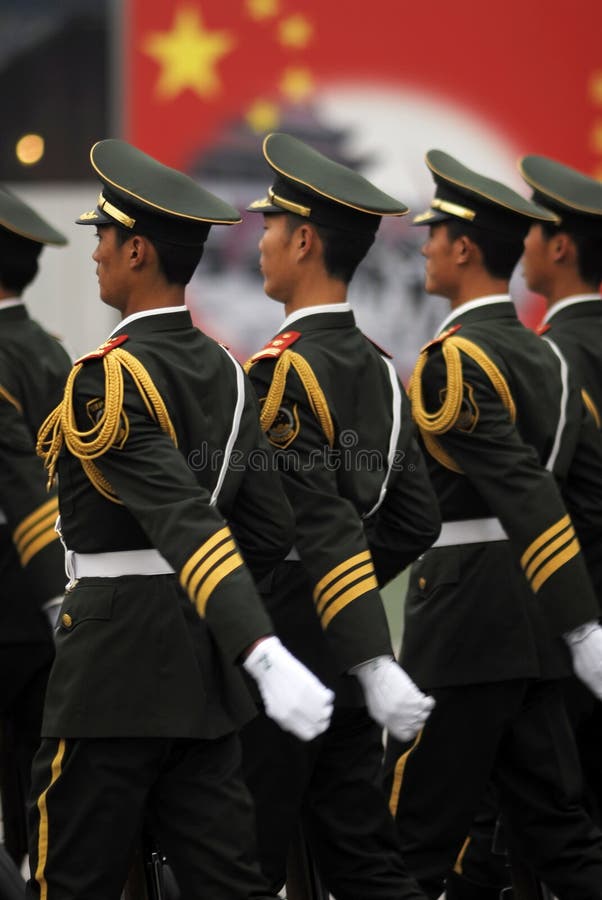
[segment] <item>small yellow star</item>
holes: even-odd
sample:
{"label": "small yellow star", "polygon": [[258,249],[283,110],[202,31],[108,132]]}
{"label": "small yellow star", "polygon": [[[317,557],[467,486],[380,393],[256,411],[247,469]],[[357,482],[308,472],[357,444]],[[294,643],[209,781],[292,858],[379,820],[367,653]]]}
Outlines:
{"label": "small yellow star", "polygon": [[258,20],[266,19],[275,16],[278,11],[278,0],[246,0],[246,4],[247,10],[251,18]]}
{"label": "small yellow star", "polygon": [[287,46],[300,48],[306,46],[311,37],[313,29],[311,24],[303,15],[294,15],[280,23],[279,30],[279,36],[281,43]]}
{"label": "small yellow star", "polygon": [[261,133],[273,130],[278,127],[280,120],[280,115],[279,108],[274,102],[263,100],[256,100],[248,110],[245,118],[250,127],[257,133]]}
{"label": "small yellow star", "polygon": [[602,105],[602,71],[599,70],[592,73],[590,84],[590,95],[593,102],[598,105]]}
{"label": "small yellow star", "polygon": [[211,97],[219,91],[220,83],[215,70],[218,61],[233,48],[234,41],[227,32],[205,31],[199,11],[191,8],[181,8],[176,13],[171,30],[164,32],[153,32],[144,41],[143,50],[157,61],[162,68],[156,88],[156,92],[159,98],[165,100],[172,99],[187,88],[196,92],[202,97]]}
{"label": "small yellow star", "polygon": [[312,93],[314,86],[313,80],[309,70],[302,68],[290,68],[285,71],[280,84],[280,88],[283,94],[290,100],[297,103],[305,99]]}

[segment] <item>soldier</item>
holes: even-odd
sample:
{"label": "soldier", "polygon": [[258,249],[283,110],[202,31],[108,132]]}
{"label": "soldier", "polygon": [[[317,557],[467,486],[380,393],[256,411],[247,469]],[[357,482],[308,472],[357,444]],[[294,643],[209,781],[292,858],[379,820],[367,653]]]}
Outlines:
{"label": "soldier", "polygon": [[554,222],[557,217],[497,182],[479,175],[442,151],[431,150],[426,158],[437,188],[429,210],[413,220],[430,228],[423,252],[426,259],[426,291],[449,297],[452,309],[435,340],[422,350],[412,377],[410,396],[444,521],[439,539],[412,569],[406,607],[401,662],[419,685],[434,695],[437,704],[419,737],[408,749],[391,740],[387,749],[391,799],[408,867],[430,898],[438,897],[455,859],[461,870],[463,844],[491,776],[496,785],[510,845],[520,843],[521,854],[560,900],[602,898],[602,836],[582,807],[578,757],[564,709],[561,682],[572,666],[600,697],[602,693],[600,629],[596,624],[597,605],[573,526],[555,481],[568,473],[585,424],[581,400],[562,355],[520,324],[508,293],[508,280],[521,253],[523,237],[532,222]]}
{"label": "soldier", "polygon": [[[523,270],[528,287],[544,297],[548,307],[539,332],[560,349],[578,380],[584,400],[594,419],[599,433],[602,426],[602,298],[600,292],[602,277],[602,186],[600,182],[556,161],[540,156],[530,155],[520,161],[520,171],[532,189],[534,201],[554,212],[559,218],[558,224],[542,223],[531,227],[525,239],[523,259]],[[575,725],[577,740],[586,782],[588,803],[598,823],[602,824],[602,772],[600,764],[600,748],[602,741],[602,706],[575,679],[568,683],[567,706]],[[602,541],[600,487],[592,482],[592,473],[585,460],[582,471],[575,471],[566,489],[568,505],[581,543],[598,601],[602,603]]]}
{"label": "soldier", "polygon": [[35,452],[37,429],[60,398],[71,363],[60,342],[29,317],[22,295],[38,273],[38,261],[44,245],[63,246],[67,238],[13,193],[0,186],[0,618],[0,710],[2,717],[2,807],[5,847],[19,866],[27,850],[25,803],[29,790],[31,764],[39,743],[45,687],[54,652],[52,627],[65,587],[63,552],[54,527],[59,510],[55,491],[46,494],[44,469]]}
{"label": "soldier", "polygon": [[194,328],[184,302],[185,286],[195,270],[211,225],[239,222],[238,212],[188,178],[120,140],[106,140],[92,147],[91,163],[103,186],[96,209],[77,220],[96,227],[98,243],[94,253],[101,299],[119,311],[123,320],[99,349],[79,360],[70,374],[63,399],[40,430],[39,447],[51,474],[58,471],[61,529],[71,578],[58,623],[55,660],[48,685],[41,748],[34,761],[28,897],[117,900],[125,881],[133,845],[145,814],[186,898],[258,898],[270,895],[253,854],[252,805],[240,776],[237,728],[249,716],[251,704],[236,663],[240,662],[256,681],[274,720],[304,739],[311,739],[328,725],[332,694],[282,647],[262,606],[243,553],[257,578],[268,572],[290,547],[292,517],[276,476],[267,464],[252,471],[243,464],[251,451],[269,461],[270,449],[259,431],[255,397],[241,369],[225,349]]}
{"label": "soldier", "polygon": [[381,783],[382,727],[403,738],[417,733],[433,705],[394,662],[386,616],[378,590],[432,543],[440,529],[437,505],[415,437],[408,402],[389,357],[360,333],[346,298],[349,280],[373,242],[382,216],[401,216],[408,209],[355,173],[287,134],[270,134],[263,143],[263,154],[276,175],[268,196],[249,208],[264,214],[264,233],[259,245],[265,294],[284,305],[285,319],[277,336],[251,358],[246,367],[262,404],[261,423],[273,446],[296,521],[295,548],[263,587],[264,599],[282,641],[337,693],[331,728],[309,746],[277,731],[263,714],[243,729],[243,766],[256,808],[261,863],[272,887],[279,890],[285,879],[287,852],[299,818],[327,889],[340,900],[411,898],[422,896],[407,877]]}

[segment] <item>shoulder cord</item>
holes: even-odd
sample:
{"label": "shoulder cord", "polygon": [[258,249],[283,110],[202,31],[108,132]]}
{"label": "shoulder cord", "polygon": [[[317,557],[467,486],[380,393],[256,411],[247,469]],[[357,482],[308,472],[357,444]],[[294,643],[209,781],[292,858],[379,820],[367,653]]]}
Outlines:
{"label": "shoulder cord", "polygon": [[102,358],[105,377],[105,407],[97,423],[86,432],[77,429],[73,405],[73,392],[75,380],[84,363],[77,364],[69,374],[61,403],[50,413],[39,430],[36,449],[48,472],[48,489],[54,481],[58,457],[64,443],[71,454],[79,459],[86,474],[96,489],[108,499],[120,503],[111,486],[92,461],[109,450],[118,437],[124,396],[123,368],[130,374],[150,416],[172,440],[177,447],[177,437],[165,404],[150,375],[142,363],[134,356],[121,348],[116,348]]}
{"label": "shoulder cord", "polygon": [[[283,399],[288,371],[291,366],[295,369],[304,387],[312,412],[318,421],[330,447],[334,446],[334,427],[326,399],[313,370],[305,358],[296,352],[287,349],[279,357],[274,370],[271,384],[261,411],[260,423],[263,431],[267,432],[272,425],[277,415]],[[249,359],[244,367],[247,374],[254,363]]]}
{"label": "shoulder cord", "polygon": [[475,361],[488,377],[509,415],[511,422],[516,420],[516,407],[507,381],[499,368],[481,347],[467,339],[453,334],[442,343],[442,350],[447,370],[447,383],[445,397],[439,409],[433,413],[428,413],[424,406],[421,377],[428,358],[428,347],[421,352],[410,381],[409,391],[412,407],[412,415],[420,430],[428,452],[448,469],[461,473],[461,469],[441,446],[434,436],[446,433],[455,425],[460,414],[463,397],[463,377],[461,351]]}

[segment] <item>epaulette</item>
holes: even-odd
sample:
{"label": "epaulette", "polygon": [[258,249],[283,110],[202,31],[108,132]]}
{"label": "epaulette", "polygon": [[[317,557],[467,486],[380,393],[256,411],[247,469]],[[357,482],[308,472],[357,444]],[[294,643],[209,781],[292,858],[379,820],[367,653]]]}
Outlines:
{"label": "epaulette", "polygon": [[535,329],[537,336],[541,336],[547,332],[550,328],[551,327],[549,323],[542,323]]}
{"label": "epaulette", "polygon": [[460,324],[456,324],[440,334],[422,347],[420,353],[428,350],[433,347],[443,343],[446,339],[461,329],[462,325]]}
{"label": "epaulette", "polygon": [[110,351],[124,343],[128,340],[128,335],[120,335],[109,339],[102,344],[95,350],[86,354],[75,361],[74,365],[78,365],[85,362],[102,358],[107,355]]}
{"label": "epaulette", "polygon": [[372,344],[379,353],[383,356],[389,359],[393,359],[393,355],[384,349],[368,336],[364,334],[364,336],[368,342]]}
{"label": "epaulette", "polygon": [[261,359],[268,358],[277,358],[301,337],[301,332],[288,330],[279,334],[271,340],[260,350],[251,356],[248,362],[251,364]]}

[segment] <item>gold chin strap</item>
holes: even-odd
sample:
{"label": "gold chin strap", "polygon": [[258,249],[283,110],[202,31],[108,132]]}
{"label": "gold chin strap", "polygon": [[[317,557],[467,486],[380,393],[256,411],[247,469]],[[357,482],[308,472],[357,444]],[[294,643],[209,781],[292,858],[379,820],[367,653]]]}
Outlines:
{"label": "gold chin strap", "polygon": [[424,403],[422,388],[422,373],[428,359],[429,347],[425,348],[420,354],[411,378],[409,389],[413,417],[419,428],[428,452],[444,466],[458,473],[463,473],[461,469],[443,448],[435,436],[443,434],[452,429],[458,420],[462,406],[464,389],[461,351],[474,360],[487,375],[507,411],[512,422],[516,421],[516,407],[507,381],[499,368],[481,347],[467,339],[454,334],[443,341],[441,345],[447,373],[447,382],[444,399],[439,409],[432,413],[427,412]]}
{"label": "gold chin strap", "polygon": [[177,446],[177,437],[165,404],[148,371],[135,356],[118,347],[108,353],[102,358],[105,377],[105,404],[103,412],[96,424],[87,431],[78,431],[73,404],[73,394],[75,381],[84,363],[76,365],[68,376],[62,401],[48,416],[39,430],[36,451],[43,460],[48,474],[48,489],[54,481],[59,454],[64,444],[71,454],[79,459],[87,476],[95,488],[108,499],[118,504],[122,503],[111,486],[93,462],[109,450],[116,442],[120,433],[124,394],[123,369],[129,372],[150,416]]}
{"label": "gold chin strap", "polygon": [[[288,371],[291,366],[297,373],[303,385],[312,411],[320,425],[330,447],[334,446],[334,427],[326,399],[313,370],[303,356],[287,348],[279,357],[275,367],[270,387],[261,411],[260,421],[263,432],[267,432],[272,425],[277,415],[283,399]],[[243,367],[247,373],[254,364],[252,360],[248,360]]]}

